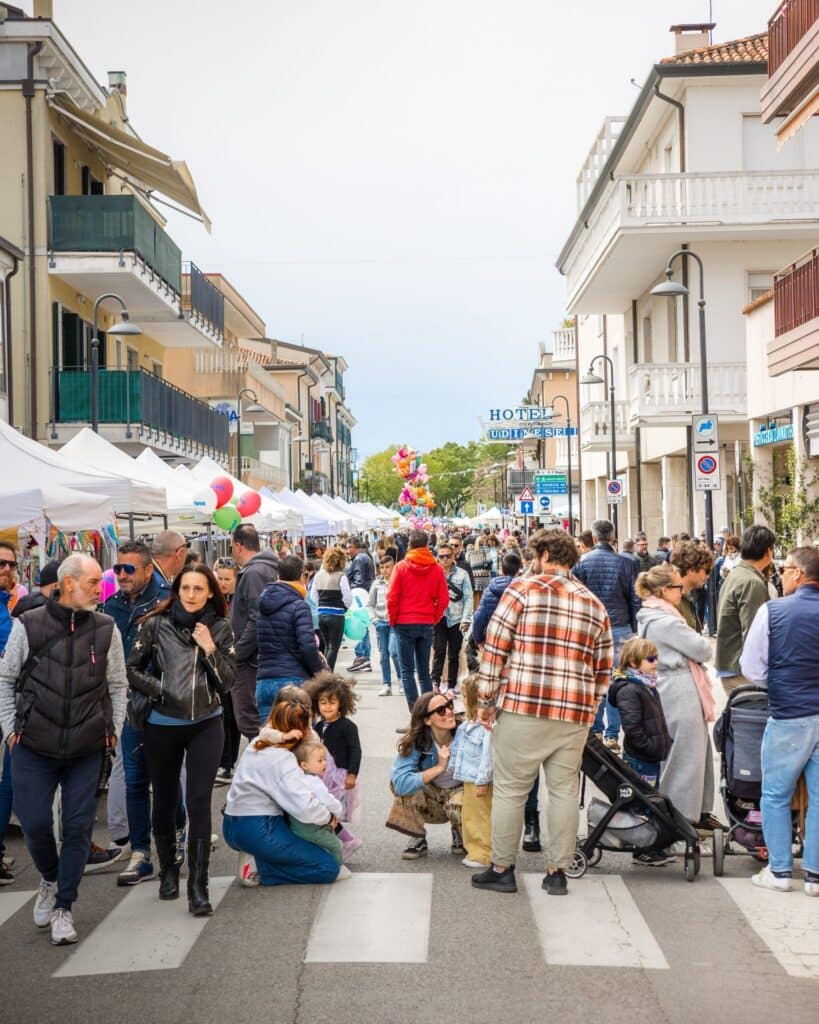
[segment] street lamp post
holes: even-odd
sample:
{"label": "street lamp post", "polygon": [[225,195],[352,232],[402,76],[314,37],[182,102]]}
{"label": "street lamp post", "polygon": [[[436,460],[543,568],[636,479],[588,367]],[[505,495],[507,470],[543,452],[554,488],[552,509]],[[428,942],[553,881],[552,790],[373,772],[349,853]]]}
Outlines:
{"label": "street lamp post", "polygon": [[565,395],[560,394],[553,397],[552,403],[558,400],[562,400],[565,404],[566,408],[567,440],[567,465],[568,487],[568,512],[570,528],[569,533],[573,536],[574,525],[573,520],[572,472],[571,449],[571,429],[572,425],[571,420],[571,410],[569,402]]}
{"label": "street lamp post", "polygon": [[[107,333],[129,336],[142,335],[141,329],[129,321],[129,315],[125,301],[117,293],[105,293],[96,300],[93,309],[93,325],[91,347],[90,386],[91,386],[90,407],[91,430],[99,434],[99,398],[98,391],[99,369],[99,349],[101,340],[99,336],[98,321],[98,313],[101,303],[108,299],[113,299],[120,303],[122,311],[122,318],[120,322],[113,325]],[[127,370],[126,372],[126,395],[128,386]]]}
{"label": "street lamp post", "polygon": [[293,443],[298,444],[298,471],[299,483],[303,486],[304,482],[302,474],[303,474],[302,459],[302,445],[309,442],[310,438],[303,435],[299,435],[292,439]]}
{"label": "street lamp post", "polygon": [[[689,289],[683,284],[672,280],[673,264],[676,259],[690,257],[697,263],[699,270],[699,284],[698,317],[701,400],[701,411],[704,415],[709,413],[705,310],[706,304],[704,293],[704,267],[702,259],[695,253],[688,249],[680,249],[673,253],[669,259],[665,271],[667,280],[651,289],[651,295],[664,296],[674,299],[689,294]],[[706,538],[709,549],[713,555],[714,547],[713,508],[712,491],[705,490],[705,522]],[[714,587],[710,586],[708,590],[709,609],[712,626],[715,621],[715,598]],[[693,466],[689,466],[689,488],[693,482]]]}
{"label": "street lamp post", "polygon": [[[610,376],[609,387],[610,408],[611,458],[611,479],[616,479],[617,469],[615,388],[614,379],[614,365],[612,359],[603,353],[594,357],[591,361],[587,373],[581,380],[581,384],[596,384],[605,383],[604,379],[594,372],[594,366],[597,361],[602,360],[608,364]],[[618,504],[612,504],[611,509],[612,520],[615,530],[615,535],[619,540],[618,531]]]}
{"label": "street lamp post", "polygon": [[244,387],[238,392],[237,399],[237,479],[242,483],[241,443],[242,398],[246,395],[252,396],[252,404],[248,411],[253,412],[261,411],[255,391],[248,387]]}

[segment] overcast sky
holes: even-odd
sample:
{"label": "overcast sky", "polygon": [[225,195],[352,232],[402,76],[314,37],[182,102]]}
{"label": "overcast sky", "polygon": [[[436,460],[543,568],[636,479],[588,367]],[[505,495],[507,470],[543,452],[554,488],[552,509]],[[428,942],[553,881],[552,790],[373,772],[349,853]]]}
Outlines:
{"label": "overcast sky", "polygon": [[[565,284],[553,264],[575,218],[575,176],[605,115],[626,114],[653,63],[674,51],[670,24],[708,20],[708,0],[250,0],[228,3],[211,0],[54,0],[55,20],[102,83],[109,68],[128,72],[128,114],[143,140],[187,162],[214,227],[212,236],[188,219],[172,214],[169,229],[185,255],[204,270],[223,272],[265,319],[269,335],[341,354],[348,360],[347,400],[359,423],[352,438],[363,455],[398,440],[426,450],[446,441],[475,439],[489,407],[518,403],[527,388],[539,345],[562,320]],[[713,0],[716,42],[761,31],[777,4],[774,0]]]}

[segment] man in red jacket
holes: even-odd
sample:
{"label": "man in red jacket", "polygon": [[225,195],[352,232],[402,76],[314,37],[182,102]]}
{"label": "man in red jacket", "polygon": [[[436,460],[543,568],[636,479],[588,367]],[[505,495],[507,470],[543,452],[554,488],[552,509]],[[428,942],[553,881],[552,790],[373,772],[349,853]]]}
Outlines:
{"label": "man in red jacket", "polygon": [[387,605],[389,621],[396,633],[404,694],[411,712],[419,693],[415,678],[416,667],[421,692],[431,692],[430,660],[434,625],[445,614],[449,599],[445,574],[429,549],[427,534],[420,530],[412,530],[409,537],[409,546],[406,557],[395,566],[387,594]]}

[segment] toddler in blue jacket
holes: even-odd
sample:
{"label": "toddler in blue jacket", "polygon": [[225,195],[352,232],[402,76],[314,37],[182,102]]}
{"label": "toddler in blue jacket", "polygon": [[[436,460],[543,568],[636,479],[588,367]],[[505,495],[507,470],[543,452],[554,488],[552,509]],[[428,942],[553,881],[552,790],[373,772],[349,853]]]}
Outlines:
{"label": "toddler in blue jacket", "polygon": [[461,862],[468,867],[486,867],[492,864],[491,828],[493,757],[491,744],[492,734],[477,720],[479,673],[472,673],[462,681],[461,690],[466,717],[457,729],[451,750],[454,779],[463,782],[462,834],[466,855]]}

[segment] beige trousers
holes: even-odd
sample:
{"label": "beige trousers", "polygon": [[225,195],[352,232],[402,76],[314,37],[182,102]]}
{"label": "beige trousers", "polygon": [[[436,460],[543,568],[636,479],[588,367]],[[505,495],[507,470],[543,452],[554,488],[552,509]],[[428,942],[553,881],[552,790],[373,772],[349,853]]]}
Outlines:
{"label": "beige trousers", "polygon": [[583,750],[590,726],[563,721],[500,711],[493,735],[494,763],[492,821],[492,859],[494,864],[506,867],[515,864],[522,832],[524,807],[526,799],[542,765],[548,794],[547,823],[549,846],[548,867],[566,869],[571,863],[576,843],[579,820],[579,771]]}
{"label": "beige trousers", "polygon": [[493,799],[491,785],[486,796],[479,797],[475,794],[477,787],[471,783],[464,783],[463,790],[462,825],[462,838],[468,859],[488,865],[492,859],[491,836],[492,803]]}

